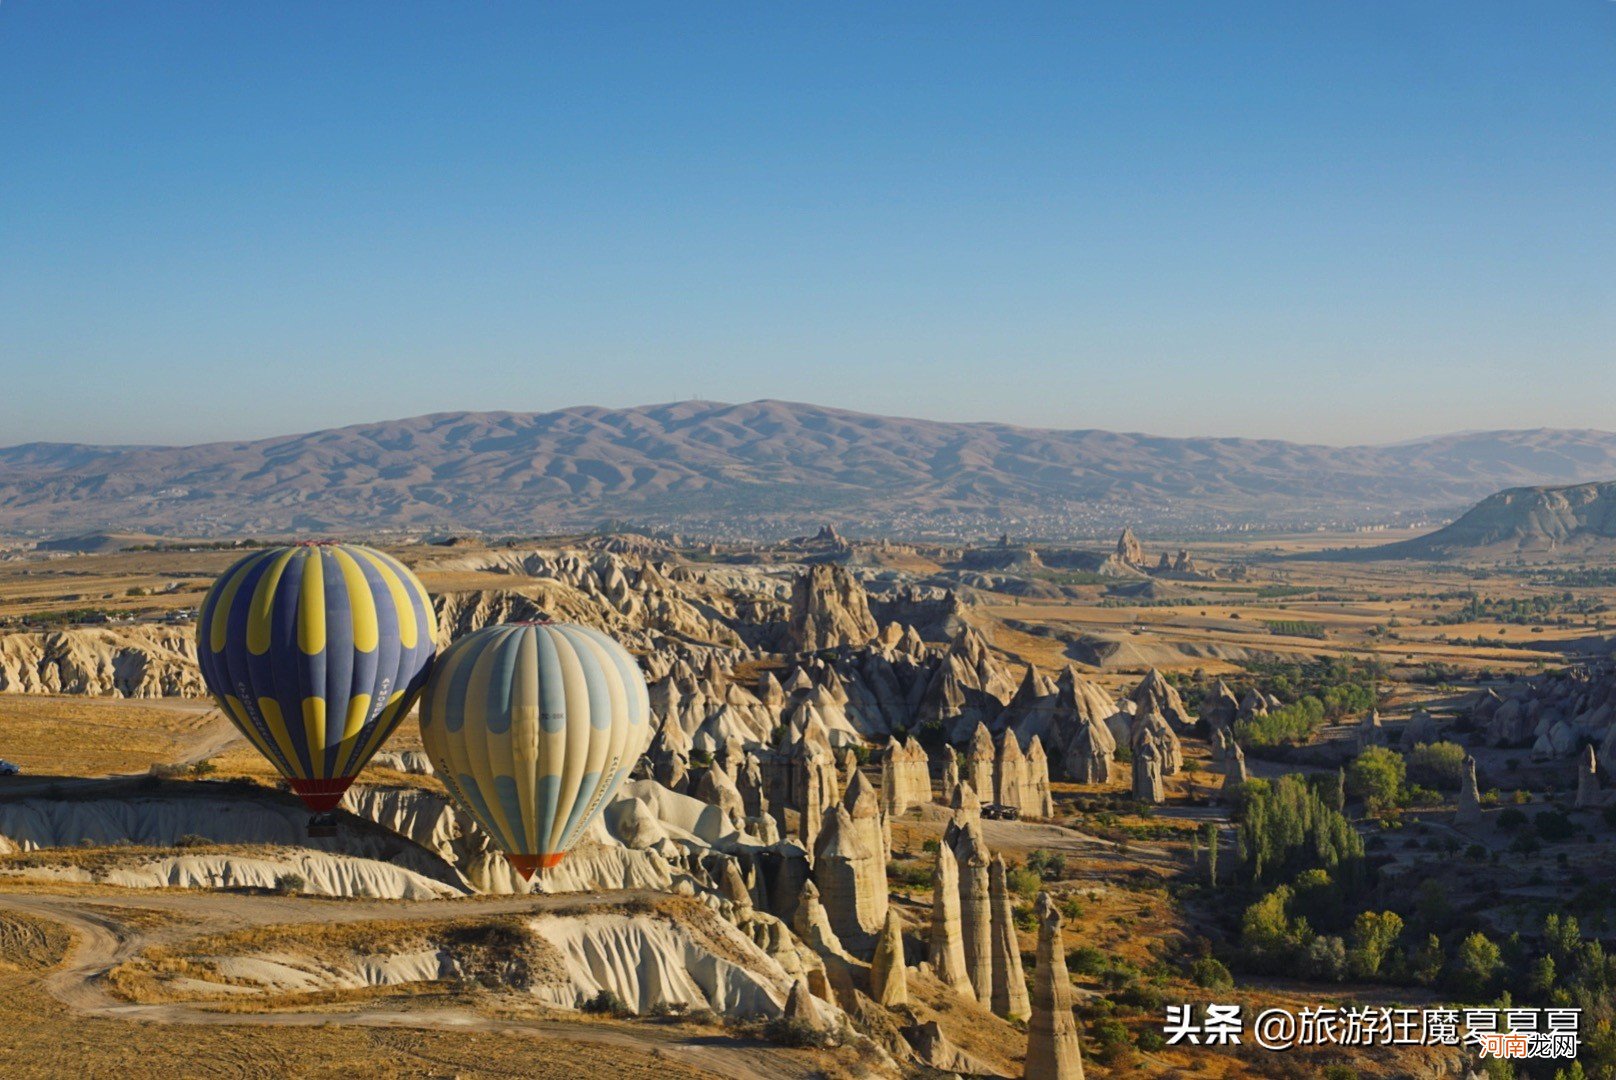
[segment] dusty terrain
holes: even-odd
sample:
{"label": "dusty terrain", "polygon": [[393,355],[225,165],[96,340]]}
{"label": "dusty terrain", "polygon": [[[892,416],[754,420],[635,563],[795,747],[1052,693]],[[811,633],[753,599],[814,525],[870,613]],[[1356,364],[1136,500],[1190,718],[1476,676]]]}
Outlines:
{"label": "dusty terrain", "polygon": [[[517,895],[456,829],[439,780],[406,764],[421,738],[411,717],[364,776],[371,818],[350,817],[339,842],[307,840],[276,775],[207,701],[126,676],[141,628],[170,627],[183,636],[208,581],[240,552],[185,545],[166,550],[26,553],[0,564],[0,614],[13,687],[51,663],[104,691],[0,693],[0,754],[24,770],[0,781],[0,815],[19,837],[48,836],[0,856],[0,1051],[11,1075],[172,1072],[188,1075],[923,1076],[920,1062],[882,1057],[880,1029],[826,1050],[782,1045],[754,1021],[683,1007],[619,1018],[579,1011],[564,988],[552,999],[479,974],[486,952],[458,953],[443,941],[511,932],[527,941],[522,979],[561,988],[556,947],[525,929],[537,918],[588,919],[588,910],[661,903],[668,889],[591,886],[557,896]],[[1616,578],[1574,567],[1344,561],[1312,557],[1399,539],[1396,533],[1309,533],[1146,543],[1147,553],[1187,548],[1192,570],[1079,572],[990,543],[971,548],[807,538],[787,545],[677,549],[642,537],[594,539],[574,566],[540,546],[396,545],[438,601],[449,634],[532,609],[598,620],[648,657],[678,655],[659,677],[699,684],[679,705],[698,740],[773,725],[749,688],[793,676],[792,579],[808,564],[836,562],[860,579],[879,618],[925,627],[927,663],[949,662],[978,633],[1006,697],[1029,663],[1051,678],[1070,666],[1119,700],[1157,670],[1181,686],[1190,712],[1215,676],[1243,689],[1323,661],[1375,666],[1377,708],[1391,745],[1423,710],[1437,738],[1460,741],[1477,762],[1483,804],[1478,822],[1457,825],[1451,788],[1384,820],[1352,812],[1387,889],[1412,889],[1437,863],[1465,918],[1494,934],[1533,934],[1559,901],[1556,881],[1574,880],[1585,933],[1609,934],[1609,834],[1595,809],[1574,812],[1582,832],[1522,856],[1505,810],[1520,806],[1527,820],[1566,805],[1575,782],[1572,761],[1490,743],[1468,713],[1480,693],[1604,656]],[[1089,1075],[1292,1076],[1348,1064],[1364,1077],[1427,1072],[1457,1062],[1422,1050],[1273,1056],[1153,1045],[1164,1002],[1431,1004],[1450,1000],[1440,990],[1378,982],[1319,982],[1237,969],[1233,988],[1205,988],[1187,974],[1195,956],[1239,954],[1240,916],[1203,888],[1205,827],[1220,826],[1229,864],[1238,807],[1214,799],[1223,777],[1205,736],[1184,732],[1185,769],[1165,778],[1162,805],[1135,803],[1125,760],[1104,785],[1053,779],[1054,817],[981,822],[985,843],[1013,867],[1052,866],[1018,885],[1016,943],[1030,975],[1036,938],[1031,896],[1043,888],[1064,906],[1067,953],[1089,959],[1073,969]],[[1020,1075],[1025,1027],[958,1001],[919,968],[932,909],[931,859],[951,820],[937,748],[932,748],[932,802],[891,818],[890,899],[910,931],[912,1019],[931,1018],[990,1075]],[[1357,754],[1361,715],[1333,716],[1301,745],[1246,750],[1253,779],[1334,770]],[[709,862],[734,842],[661,806],[662,824]],[[675,864],[667,882],[688,876],[708,918],[734,918],[701,869]],[[882,752],[886,732],[836,721],[837,748]],[[586,873],[648,873],[656,859],[606,850]],[[624,567],[641,574],[637,593],[612,583]],[[839,610],[824,625],[841,634],[859,620]],[[171,664],[181,684],[188,658],[162,655],[142,662]],[[702,957],[740,948],[709,938]],[[243,814],[183,811],[236,803]],[[184,836],[200,820],[214,835]]]}

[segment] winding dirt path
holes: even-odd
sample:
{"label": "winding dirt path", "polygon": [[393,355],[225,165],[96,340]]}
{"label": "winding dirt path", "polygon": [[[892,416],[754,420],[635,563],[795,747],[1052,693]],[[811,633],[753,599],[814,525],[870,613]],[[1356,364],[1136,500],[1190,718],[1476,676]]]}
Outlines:
{"label": "winding dirt path", "polygon": [[[656,896],[646,891],[422,901],[328,901],[257,895],[179,893],[108,897],[0,892],[0,908],[54,920],[74,931],[75,943],[62,964],[44,977],[43,986],[54,998],[78,1013],[138,1022],[217,1026],[308,1026],[338,1024],[450,1031],[508,1032],[661,1052],[685,1065],[734,1080],[750,1080],[762,1076],[807,1080],[820,1072],[807,1057],[762,1043],[725,1036],[704,1037],[645,1024],[621,1025],[577,1021],[491,1018],[467,1009],[363,1009],[315,1012],[223,1013],[184,1003],[140,1004],[121,1001],[105,990],[104,974],[152,945],[171,943],[202,935],[269,925],[453,918],[544,911],[576,905],[581,901],[619,903]],[[143,927],[130,922],[125,912],[132,908],[159,911],[178,917],[171,923]]]}

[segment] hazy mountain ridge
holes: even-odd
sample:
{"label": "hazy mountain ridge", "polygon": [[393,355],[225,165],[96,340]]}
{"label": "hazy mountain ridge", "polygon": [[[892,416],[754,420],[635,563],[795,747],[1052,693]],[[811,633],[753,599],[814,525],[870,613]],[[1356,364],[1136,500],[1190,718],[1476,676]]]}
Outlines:
{"label": "hazy mountain ridge", "polygon": [[0,450],[0,529],[59,532],[114,527],[164,531],[456,526],[516,531],[590,523],[608,515],[677,520],[695,515],[742,515],[763,520],[818,516],[878,522],[903,514],[1007,512],[1036,516],[1089,512],[1219,515],[1231,522],[1333,514],[1369,520],[1388,513],[1453,508],[1508,486],[1576,483],[1616,476],[1616,433],[1550,430],[1469,433],[1386,447],[1333,447],[1237,438],[1174,438],[1089,429],[1067,431],[883,417],[803,404],[763,401],[737,405],[690,401],[628,409],[580,407],[548,413],[447,413],[260,440],[166,447],[34,443]]}

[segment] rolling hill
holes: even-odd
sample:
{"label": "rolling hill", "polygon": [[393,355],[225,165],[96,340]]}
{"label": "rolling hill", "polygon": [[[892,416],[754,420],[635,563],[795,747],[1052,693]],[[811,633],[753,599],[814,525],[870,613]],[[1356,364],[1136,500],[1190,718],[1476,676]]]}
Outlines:
{"label": "rolling hill", "polygon": [[1485,499],[1452,523],[1428,535],[1363,551],[1363,558],[1449,560],[1480,560],[1537,555],[1562,557],[1616,554],[1616,481],[1555,487],[1523,487],[1504,490]]}
{"label": "rolling hill", "polygon": [[729,520],[763,533],[818,520],[877,525],[1011,518],[1022,528],[1076,529],[1132,519],[1190,526],[1368,521],[1396,513],[1451,511],[1504,486],[1578,483],[1616,475],[1616,433],[1546,430],[1468,433],[1391,446],[1328,447],[1269,440],[1189,438],[895,418],[777,400],[735,404],[687,401],[627,409],[580,407],[547,413],[447,413],[253,441],[166,447],[36,443],[0,449],[0,530],[27,535],[72,535],[101,530],[202,534],[396,528],[527,532],[592,524],[606,517],[670,523]]}

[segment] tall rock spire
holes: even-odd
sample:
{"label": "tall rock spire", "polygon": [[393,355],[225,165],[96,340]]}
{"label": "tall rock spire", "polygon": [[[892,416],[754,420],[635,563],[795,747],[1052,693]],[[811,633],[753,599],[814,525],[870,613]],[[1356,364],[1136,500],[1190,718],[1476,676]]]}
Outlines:
{"label": "tall rock spire", "polygon": [[1025,1080],[1084,1080],[1078,1031],[1074,1016],[1071,984],[1066,965],[1061,916],[1047,893],[1040,893],[1036,907],[1039,923],[1036,967],[1031,998],[1031,1014],[1028,1025],[1028,1047],[1024,1073]]}
{"label": "tall rock spire", "polygon": [[936,977],[963,995],[972,997],[974,993],[966,966],[961,919],[958,864],[952,848],[942,843],[938,849],[934,873],[934,890],[929,958]]}
{"label": "tall rock spire", "polygon": [[1006,866],[1001,856],[995,855],[990,865],[991,940],[992,966],[991,1008],[994,1013],[1005,1018],[1028,1018],[1030,1011],[1028,991],[1021,960],[1008,886]]}

